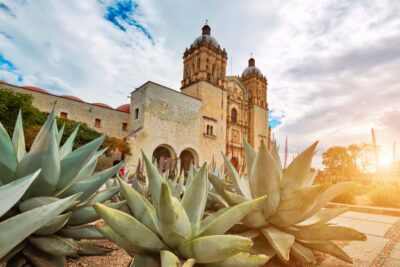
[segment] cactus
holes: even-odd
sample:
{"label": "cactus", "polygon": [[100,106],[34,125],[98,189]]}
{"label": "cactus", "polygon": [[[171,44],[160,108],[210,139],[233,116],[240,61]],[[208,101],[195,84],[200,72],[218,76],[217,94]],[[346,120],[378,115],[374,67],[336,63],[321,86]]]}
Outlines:
{"label": "cactus", "polygon": [[124,212],[107,207],[100,203],[95,205],[96,210],[104,221],[106,225],[97,225],[99,231],[106,237],[121,247],[134,257],[131,266],[161,267],[182,266],[188,267],[193,265],[208,266],[239,266],[246,267],[262,265],[268,261],[268,257],[264,255],[254,255],[249,253],[253,243],[250,239],[233,235],[224,234],[235,224],[265,201],[265,197],[258,198],[210,215],[203,219],[204,211],[207,199],[208,185],[206,165],[202,166],[187,186],[186,191],[182,199],[178,196],[174,196],[166,178],[160,175],[155,165],[144,156],[147,172],[147,177],[149,185],[148,190],[151,195],[152,205],[143,195],[119,178],[119,182],[122,196],[125,198],[133,216]]}
{"label": "cactus", "polygon": [[[109,250],[79,239],[89,239],[104,238],[91,223],[99,218],[93,207],[94,203],[105,202],[118,191],[120,187],[114,187],[98,192],[106,181],[117,173],[122,164],[113,167],[93,174],[98,158],[105,150],[98,150],[105,137],[101,137],[73,151],[73,143],[78,131],[78,126],[61,147],[60,145],[63,132],[63,127],[58,131],[53,108],[45,123],[37,135],[29,151],[25,151],[24,133],[20,111],[12,137],[11,139],[4,128],[0,123],[0,183],[9,190],[14,190],[13,200],[7,195],[4,201],[8,204],[3,208],[8,211],[3,217],[7,218],[0,223],[0,262],[7,262],[21,266],[23,262],[36,266],[66,266],[66,256],[79,255],[105,254]],[[125,202],[105,204],[114,207],[121,207]],[[4,203],[3,196],[0,201]],[[22,232],[16,232],[18,228]]]}
{"label": "cactus", "polygon": [[316,149],[317,143],[312,145],[294,159],[286,169],[282,168],[277,146],[274,142],[269,150],[262,141],[258,154],[244,139],[248,175],[240,176],[228,159],[224,156],[225,165],[230,179],[233,183],[233,187],[229,187],[216,175],[210,174],[209,179],[220,198],[230,205],[236,205],[263,195],[268,196],[262,209],[256,210],[243,219],[240,227],[236,227],[236,233],[252,238],[255,244],[252,251],[272,256],[277,255],[281,261],[288,263],[290,255],[302,262],[316,264],[314,251],[318,251],[332,255],[344,261],[351,263],[353,259],[331,240],[366,240],[366,235],[351,228],[333,225],[329,221],[347,210],[343,208],[323,209],[324,205],[333,198],[352,186],[352,183],[342,183],[329,186],[313,184],[315,173],[310,170],[311,162]]}

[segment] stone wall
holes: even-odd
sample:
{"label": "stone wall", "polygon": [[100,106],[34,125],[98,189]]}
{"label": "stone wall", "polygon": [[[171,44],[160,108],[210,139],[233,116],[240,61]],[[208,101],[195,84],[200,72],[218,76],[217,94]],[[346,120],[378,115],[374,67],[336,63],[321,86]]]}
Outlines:
{"label": "stone wall", "polygon": [[[127,158],[129,165],[136,165],[141,156],[141,149],[147,156],[152,157],[153,153],[156,148],[161,146],[167,148],[172,155],[173,160],[177,160],[183,150],[189,150],[194,154],[194,158],[200,163],[208,159],[204,157],[203,149],[200,145],[199,135],[201,122],[201,101],[195,98],[184,95],[179,92],[165,87],[152,82],[148,82],[131,93],[131,120],[132,129],[128,138],[132,151],[132,156]],[[138,118],[135,117],[135,110],[138,109]]]}
{"label": "stone wall", "polygon": [[[0,83],[0,89],[8,89],[15,92],[29,94],[33,96],[33,105],[41,111],[49,113],[52,109],[53,105],[56,103],[55,109],[57,117],[60,117],[61,112],[67,113],[67,118],[76,121],[86,123],[89,127],[94,129],[99,132],[115,137],[122,138],[126,136],[128,132],[123,130],[122,127],[123,123],[128,123],[128,130],[129,128],[129,113],[123,112],[109,108],[98,106],[92,104],[69,99],[64,97],[39,92],[26,89],[21,87]],[[95,127],[95,120],[100,118],[100,127]]]}

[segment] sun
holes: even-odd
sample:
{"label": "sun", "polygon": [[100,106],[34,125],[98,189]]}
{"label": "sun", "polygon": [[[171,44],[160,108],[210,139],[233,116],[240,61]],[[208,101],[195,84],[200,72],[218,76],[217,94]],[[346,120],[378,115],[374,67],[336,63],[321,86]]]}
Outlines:
{"label": "sun", "polygon": [[392,156],[390,154],[384,153],[385,154],[380,154],[379,158],[379,162],[380,166],[385,167],[389,167],[393,162]]}

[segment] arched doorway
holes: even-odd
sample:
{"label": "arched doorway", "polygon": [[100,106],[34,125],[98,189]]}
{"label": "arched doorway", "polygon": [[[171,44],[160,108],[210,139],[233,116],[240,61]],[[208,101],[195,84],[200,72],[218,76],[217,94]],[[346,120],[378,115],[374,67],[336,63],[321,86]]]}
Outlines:
{"label": "arched doorway", "polygon": [[238,172],[239,168],[238,170],[239,167],[239,163],[237,158],[236,157],[232,157],[230,161],[231,161],[232,164]]}
{"label": "arched doorway", "polygon": [[152,157],[153,157],[153,161],[156,160],[158,169],[160,173],[164,173],[165,171],[169,170],[169,174],[173,174],[175,167],[176,156],[174,151],[173,148],[167,145],[159,145],[154,151]]}
{"label": "arched doorway", "polygon": [[196,152],[192,149],[186,149],[182,151],[179,157],[180,161],[180,171],[182,171],[182,170],[187,174],[191,164],[196,165],[198,165],[198,157]]}

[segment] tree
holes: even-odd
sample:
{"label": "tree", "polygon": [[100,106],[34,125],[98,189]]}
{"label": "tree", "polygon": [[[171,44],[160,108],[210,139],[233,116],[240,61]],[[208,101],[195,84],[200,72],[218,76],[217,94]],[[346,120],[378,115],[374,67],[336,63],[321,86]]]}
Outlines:
{"label": "tree", "polygon": [[325,168],[326,174],[336,176],[344,177],[350,175],[354,169],[353,161],[351,156],[349,154],[346,147],[338,146],[334,146],[325,151],[322,156],[322,162]]}
{"label": "tree", "polygon": [[[42,112],[32,105],[32,96],[28,94],[18,93],[7,90],[0,90],[0,122],[11,136],[15,126],[15,122],[20,109],[22,111],[26,145],[28,149],[29,149],[35,137],[48,115],[48,113]],[[80,127],[74,143],[74,149],[75,149],[101,136],[102,134],[91,128],[86,123],[80,123],[72,120],[58,118],[57,123],[58,129],[64,125],[64,134],[61,143],[64,143],[68,137],[79,124]],[[119,151],[123,155],[130,155],[130,148],[128,144],[125,140],[107,136],[101,147],[108,147],[105,155],[109,157],[112,155],[112,152]]]}

